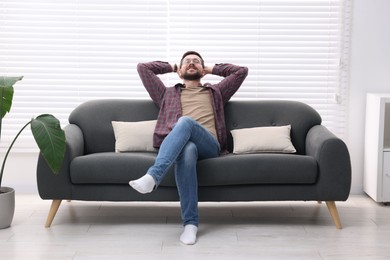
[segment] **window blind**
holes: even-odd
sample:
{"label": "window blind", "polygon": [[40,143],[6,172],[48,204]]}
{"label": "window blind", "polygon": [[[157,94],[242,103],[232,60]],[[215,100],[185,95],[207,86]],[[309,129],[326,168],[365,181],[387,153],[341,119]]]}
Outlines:
{"label": "window blind", "polygon": [[[350,0],[246,0],[242,1],[216,0],[199,1],[167,0],[130,1],[124,0],[1,0],[0,5],[0,75],[25,77],[15,85],[14,103],[10,113],[4,118],[1,146],[8,146],[19,129],[32,117],[44,113],[51,113],[60,119],[62,126],[66,125],[69,114],[76,106],[87,100],[103,98],[126,98],[145,99],[149,98],[138,76],[136,68],[137,63],[155,60],[162,60],[177,64],[183,53],[189,50],[195,50],[201,53],[207,65],[226,62],[249,67],[249,75],[233,99],[296,100],[309,104],[321,114],[324,124],[343,139],[345,132],[346,109],[348,98],[349,41],[350,31]],[[20,150],[35,150],[36,146],[29,131],[25,131],[15,146]],[[180,81],[176,74],[160,75],[168,87]],[[218,82],[221,78],[208,74],[202,82]]]}

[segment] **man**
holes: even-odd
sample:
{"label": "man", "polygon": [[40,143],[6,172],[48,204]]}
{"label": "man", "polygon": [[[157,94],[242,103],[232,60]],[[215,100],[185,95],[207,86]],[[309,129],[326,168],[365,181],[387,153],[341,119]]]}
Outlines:
{"label": "man", "polygon": [[[224,106],[241,85],[248,73],[248,69],[230,64],[217,64],[213,66],[205,66],[202,58],[198,52],[190,51],[183,55],[179,66],[159,61],[138,64],[137,68],[142,81],[151,98],[160,110],[153,138],[154,145],[159,151],[154,164],[143,177],[129,182],[130,186],[141,193],[150,193],[158,186],[170,167],[174,165],[175,178],[179,194],[184,230],[180,238],[181,242],[188,245],[195,244],[198,226],[198,189],[196,168],[197,160],[216,157],[222,153],[226,153],[226,141],[227,135],[225,125]],[[171,72],[176,72],[184,81],[172,87],[166,87],[157,75]],[[208,73],[225,77],[220,83],[213,85],[208,83],[201,85],[201,79]]]}

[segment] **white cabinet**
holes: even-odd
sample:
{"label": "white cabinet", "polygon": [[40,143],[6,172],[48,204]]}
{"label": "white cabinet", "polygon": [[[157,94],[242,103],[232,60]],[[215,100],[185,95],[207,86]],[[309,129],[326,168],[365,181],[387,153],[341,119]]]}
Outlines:
{"label": "white cabinet", "polygon": [[366,113],[365,139],[364,160],[364,191],[377,202],[390,202],[390,93],[386,94],[367,94]]}
{"label": "white cabinet", "polygon": [[390,201],[390,151],[388,152],[384,152],[384,159],[383,176],[383,201],[388,202]]}

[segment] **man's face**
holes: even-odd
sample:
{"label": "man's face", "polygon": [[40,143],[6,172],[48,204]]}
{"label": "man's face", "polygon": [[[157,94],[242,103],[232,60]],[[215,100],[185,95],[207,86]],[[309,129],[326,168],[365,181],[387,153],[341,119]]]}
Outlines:
{"label": "man's face", "polygon": [[192,55],[187,55],[182,61],[182,65],[180,69],[179,70],[179,76],[185,80],[197,80],[201,79],[204,75],[204,70],[202,65],[202,61],[200,57],[196,55],[190,54]]}

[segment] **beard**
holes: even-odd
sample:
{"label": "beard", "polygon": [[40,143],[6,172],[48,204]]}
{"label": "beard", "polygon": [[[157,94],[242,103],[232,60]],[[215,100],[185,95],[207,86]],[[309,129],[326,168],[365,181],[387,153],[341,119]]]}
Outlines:
{"label": "beard", "polygon": [[202,74],[198,71],[196,73],[192,74],[190,74],[186,72],[183,75],[183,79],[186,80],[200,80],[202,78]]}

